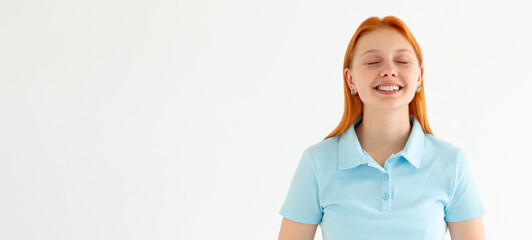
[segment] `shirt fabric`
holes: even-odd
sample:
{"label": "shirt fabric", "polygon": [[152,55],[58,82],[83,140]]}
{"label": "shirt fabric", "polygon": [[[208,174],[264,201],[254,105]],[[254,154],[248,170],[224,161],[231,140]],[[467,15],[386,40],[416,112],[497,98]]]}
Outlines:
{"label": "shirt fabric", "polygon": [[382,167],[365,151],[361,147],[354,128],[362,122],[362,116],[357,119],[350,128],[339,135],[325,139],[308,147],[304,150],[292,179],[285,201],[278,213],[293,221],[311,224],[320,224],[323,240],[368,239],[442,240],[447,232],[446,222],[468,220],[484,215],[486,211],[476,187],[472,173],[469,167],[467,157],[462,149],[424,132],[420,124],[414,115],[410,115],[411,131],[405,147],[401,152],[391,155]]}

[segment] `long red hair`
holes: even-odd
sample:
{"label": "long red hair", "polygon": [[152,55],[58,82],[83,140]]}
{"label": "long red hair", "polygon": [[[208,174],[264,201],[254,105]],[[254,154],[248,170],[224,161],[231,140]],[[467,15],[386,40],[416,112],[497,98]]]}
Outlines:
{"label": "long red hair", "polygon": [[[412,34],[404,22],[398,18],[393,16],[387,16],[381,19],[377,17],[371,17],[362,22],[352,37],[346,51],[342,71],[350,66],[349,64],[353,55],[355,43],[362,34],[376,29],[386,27],[395,29],[405,37],[409,41],[416,53],[420,66],[423,66],[423,60],[421,48]],[[344,83],[344,98],[345,100],[343,116],[339,124],[325,139],[341,134],[351,126],[363,113],[363,103],[358,94],[352,96],[350,92],[345,75],[343,73]],[[421,91],[415,94],[414,98],[409,104],[409,113],[415,116],[418,120],[424,132],[434,135],[429,126],[427,117],[424,93],[423,78],[421,80]]]}

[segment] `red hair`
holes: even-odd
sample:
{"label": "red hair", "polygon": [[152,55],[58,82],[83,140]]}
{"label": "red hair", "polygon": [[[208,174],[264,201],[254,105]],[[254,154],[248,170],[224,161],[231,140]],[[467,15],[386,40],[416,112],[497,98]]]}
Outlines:
{"label": "red hair", "polygon": [[[352,37],[346,51],[342,71],[348,67],[354,52],[355,43],[362,34],[380,28],[391,28],[396,30],[405,37],[412,46],[418,59],[420,66],[423,66],[423,59],[421,49],[413,35],[403,21],[393,16],[387,16],[381,19],[377,17],[371,17],[362,22]],[[345,74],[344,75],[344,100],[345,98],[344,112],[341,120],[339,124],[325,139],[341,134],[351,126],[363,113],[363,103],[358,94],[354,95],[354,96],[350,94],[350,89],[348,86]],[[433,134],[429,126],[426,111],[423,82],[423,77],[421,80],[421,91],[415,94],[414,98],[409,104],[409,113],[415,116],[419,122],[425,133]]]}

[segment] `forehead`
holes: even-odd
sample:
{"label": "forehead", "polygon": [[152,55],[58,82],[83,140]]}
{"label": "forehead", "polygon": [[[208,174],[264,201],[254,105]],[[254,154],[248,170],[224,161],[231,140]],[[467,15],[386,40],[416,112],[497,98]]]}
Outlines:
{"label": "forehead", "polygon": [[402,35],[396,30],[388,28],[384,28],[382,29],[378,29],[363,33],[357,40],[355,47],[355,57],[359,57],[369,50],[373,50],[373,52],[394,52],[401,49],[407,49],[410,53],[414,54],[413,48],[406,38]]}

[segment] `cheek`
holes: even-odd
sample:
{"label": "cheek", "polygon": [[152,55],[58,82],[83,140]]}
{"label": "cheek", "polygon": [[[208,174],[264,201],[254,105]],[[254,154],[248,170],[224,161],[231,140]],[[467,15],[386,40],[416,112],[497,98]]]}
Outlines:
{"label": "cheek", "polygon": [[357,72],[357,74],[355,78],[356,79],[360,82],[370,82],[374,80],[377,75],[378,77],[378,71],[371,69],[365,69]]}
{"label": "cheek", "polygon": [[413,81],[415,82],[420,74],[420,73],[419,69],[413,68],[407,68],[409,69],[404,69],[404,71],[402,71],[402,77],[403,77],[405,81]]}
{"label": "cheek", "polygon": [[356,78],[354,82],[358,89],[364,89],[371,86],[371,85],[375,78],[375,75],[367,74],[363,75],[361,74]]}

